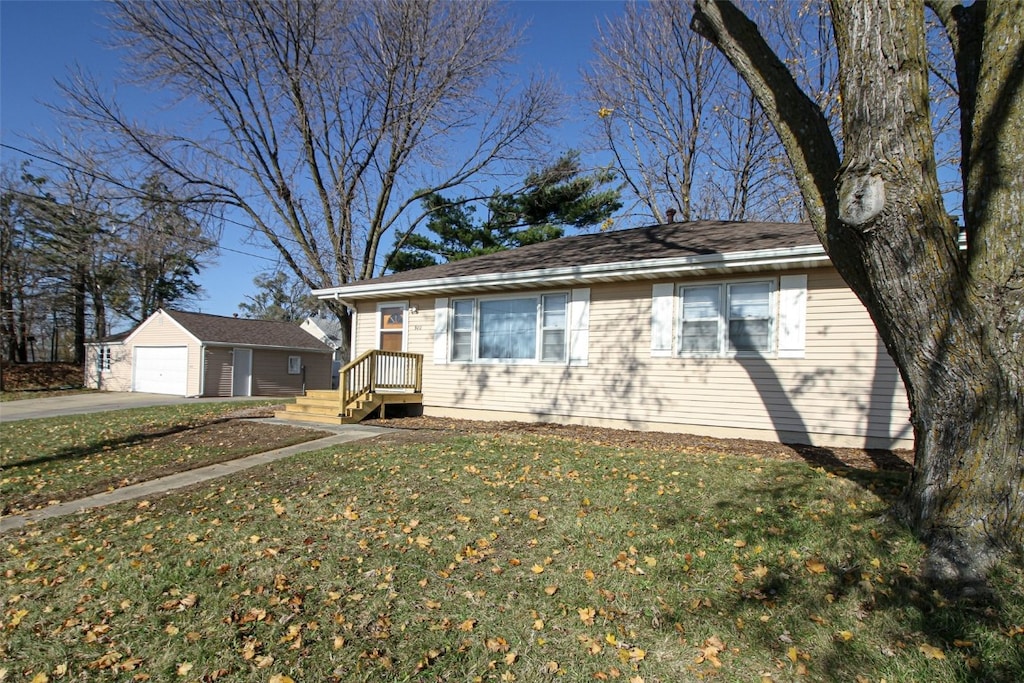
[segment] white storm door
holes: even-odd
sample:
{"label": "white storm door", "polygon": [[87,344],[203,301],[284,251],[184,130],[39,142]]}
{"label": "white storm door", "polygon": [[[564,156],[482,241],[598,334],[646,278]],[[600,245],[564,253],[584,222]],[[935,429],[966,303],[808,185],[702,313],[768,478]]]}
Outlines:
{"label": "white storm door", "polygon": [[183,396],[187,394],[187,362],[188,352],[187,347],[136,347],[134,358],[134,373],[133,391],[139,392],[178,395]]}
{"label": "white storm door", "polygon": [[233,351],[233,367],[232,396],[251,396],[252,367],[252,349],[236,348]]}

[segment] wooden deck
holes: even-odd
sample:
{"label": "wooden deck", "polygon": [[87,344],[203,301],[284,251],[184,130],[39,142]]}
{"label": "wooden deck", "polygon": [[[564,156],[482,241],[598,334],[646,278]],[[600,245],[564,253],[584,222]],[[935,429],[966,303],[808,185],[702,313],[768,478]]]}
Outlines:
{"label": "wooden deck", "polygon": [[422,354],[373,350],[363,354],[340,370],[339,389],[331,391],[324,390],[310,391],[304,396],[297,397],[296,401],[274,415],[281,419],[326,424],[350,424],[357,423],[376,413],[385,418],[388,405],[422,404]]}

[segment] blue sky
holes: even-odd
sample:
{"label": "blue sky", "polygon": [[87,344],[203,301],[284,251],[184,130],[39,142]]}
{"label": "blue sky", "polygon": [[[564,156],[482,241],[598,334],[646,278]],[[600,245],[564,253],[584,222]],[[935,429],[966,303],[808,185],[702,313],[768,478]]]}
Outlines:
{"label": "blue sky", "polygon": [[[60,0],[0,0],[0,134],[3,144],[34,152],[26,137],[54,137],[55,122],[42,102],[54,102],[59,95],[53,81],[64,78],[72,64],[78,63],[104,83],[112,83],[120,67],[118,54],[103,45],[105,37],[102,3]],[[568,93],[579,87],[579,69],[589,61],[598,19],[620,12],[623,4],[620,0],[519,0],[509,4],[514,16],[530,24],[521,53],[524,71],[539,69],[556,76]],[[229,223],[224,226],[222,247],[216,264],[206,268],[199,279],[207,297],[193,309],[221,315],[231,315],[253,290],[252,277],[274,265],[274,253],[243,242],[244,228]],[[560,133],[561,148],[578,147],[578,122],[570,121]],[[121,91],[118,96],[128,96],[131,109],[144,115],[148,102],[137,92]],[[0,163],[18,163],[26,156],[6,148],[0,148]],[[44,176],[53,168],[41,160],[31,160],[34,171]]]}

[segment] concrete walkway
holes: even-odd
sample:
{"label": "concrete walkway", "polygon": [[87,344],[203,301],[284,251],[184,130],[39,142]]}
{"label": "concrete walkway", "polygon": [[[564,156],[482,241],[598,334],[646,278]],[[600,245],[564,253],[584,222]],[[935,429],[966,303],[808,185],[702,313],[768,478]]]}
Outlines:
{"label": "concrete walkway", "polygon": [[268,397],[196,398],[134,392],[88,392],[88,393],[0,402],[0,423],[31,419],[101,412],[153,406],[222,402],[237,402],[241,404],[257,401],[266,401]]}
{"label": "concrete walkway", "polygon": [[262,421],[324,431],[334,431],[334,435],[307,442],[175,474],[109,491],[78,500],[60,503],[19,515],[0,517],[0,533],[21,528],[30,523],[64,515],[74,514],[113,504],[161,494],[195,484],[201,483],[297,454],[316,450],[344,443],[373,437],[392,430],[360,424],[335,426],[315,425],[298,425],[274,419],[261,420]]}

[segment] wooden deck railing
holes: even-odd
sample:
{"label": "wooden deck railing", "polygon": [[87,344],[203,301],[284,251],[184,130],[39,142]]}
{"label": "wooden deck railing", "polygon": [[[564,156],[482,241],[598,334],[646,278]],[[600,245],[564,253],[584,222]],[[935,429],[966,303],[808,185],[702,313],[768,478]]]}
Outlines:
{"label": "wooden deck railing", "polygon": [[371,350],[364,353],[341,369],[339,382],[342,413],[350,405],[364,396],[377,392],[407,392],[420,393],[422,389],[422,354],[376,350]]}

